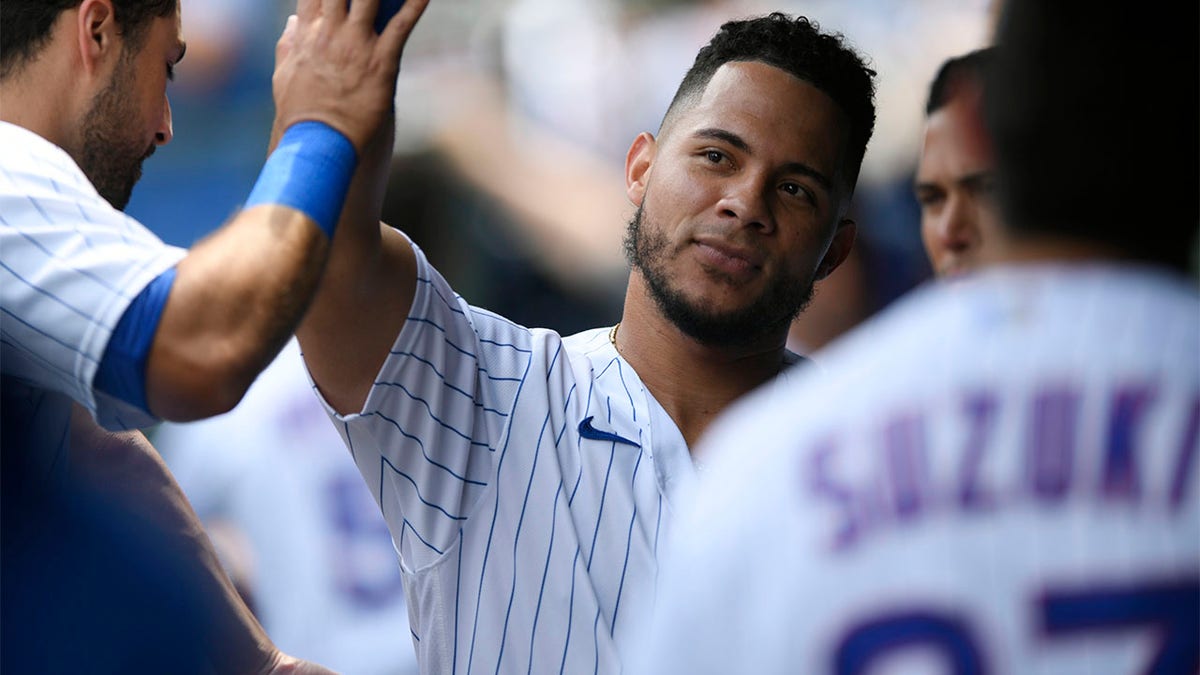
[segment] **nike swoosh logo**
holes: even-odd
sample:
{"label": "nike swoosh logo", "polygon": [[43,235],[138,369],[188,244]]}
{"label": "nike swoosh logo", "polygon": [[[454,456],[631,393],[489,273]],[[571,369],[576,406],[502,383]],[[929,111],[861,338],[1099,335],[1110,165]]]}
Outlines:
{"label": "nike swoosh logo", "polygon": [[593,440],[607,441],[629,445],[634,447],[641,448],[641,444],[611,432],[595,429],[592,425],[593,416],[589,416],[581,421],[578,427],[578,431],[581,437]]}

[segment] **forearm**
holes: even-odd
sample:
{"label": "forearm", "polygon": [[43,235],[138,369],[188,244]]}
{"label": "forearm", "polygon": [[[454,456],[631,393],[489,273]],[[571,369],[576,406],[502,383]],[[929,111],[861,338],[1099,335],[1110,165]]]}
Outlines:
{"label": "forearm", "polygon": [[256,376],[274,358],[291,335],[307,307],[322,272],[330,248],[327,237],[308,216],[293,208],[267,204],[246,209],[213,235],[196,245],[180,264],[147,361],[145,390],[152,413],[172,421],[197,419],[229,410],[237,403]]}
{"label": "forearm", "polygon": [[326,400],[340,412],[347,413],[359,410],[408,313],[416,282],[415,257],[406,239],[379,221],[392,157],[394,125],[388,121],[371,141],[364,153],[351,185],[334,239],[327,269],[312,304],[297,332],[307,365]]}

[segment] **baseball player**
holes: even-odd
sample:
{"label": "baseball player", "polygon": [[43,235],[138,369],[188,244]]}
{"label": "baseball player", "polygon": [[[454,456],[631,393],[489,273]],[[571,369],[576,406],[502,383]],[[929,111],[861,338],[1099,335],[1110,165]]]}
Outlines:
{"label": "baseball player", "polygon": [[941,66],[930,87],[923,138],[914,185],[914,193],[920,206],[922,239],[933,270],[939,276],[955,275],[976,267],[990,254],[1000,216],[994,197],[994,159],[990,141],[984,126],[982,108],[982,82],[985,68],[990,61],[993,48],[983,48],[947,60]]}
{"label": "baseball player", "polygon": [[[1197,244],[1197,58],[1179,56],[1172,45],[1196,42],[1196,6],[1155,11],[1166,33],[1130,49],[1127,17],[1036,0],[1006,0],[994,66],[984,86],[986,120],[994,145],[1003,226],[997,229],[998,263],[950,283],[931,284],[893,306],[823,354],[823,368],[772,392],[747,397],[718,422],[697,452],[711,471],[699,481],[664,558],[660,601],[636,673],[961,673],[1080,674],[1195,673],[1200,667],[1200,469],[1200,298],[1187,266]],[[1175,68],[1173,86],[1163,89],[1142,76],[1167,61]],[[1145,171],[1153,171],[1153,191],[1137,192]]]}
{"label": "baseball player", "polygon": [[[282,136],[240,213],[212,236],[188,252],[167,246],[122,212],[147,156],[171,139],[171,114],[165,87],[185,51],[179,1],[85,0],[5,0],[1,8],[0,101],[0,346],[4,475],[4,552],[28,562],[33,548],[16,534],[39,534],[13,527],[13,518],[37,512],[42,501],[72,496],[58,484],[81,479],[109,488],[114,485],[148,514],[175,514],[163,537],[195,549],[197,560],[211,557],[185,501],[137,431],[112,440],[101,430],[133,430],[161,419],[195,419],[231,408],[292,333],[316,286],[359,154],[389,114],[402,45],[426,2],[411,0],[381,35],[372,26],[377,0],[343,3],[302,0],[280,41],[275,75],[276,129]],[[218,671],[248,670],[278,655],[255,623],[242,616],[243,641],[220,640]],[[47,673],[55,669],[42,660],[65,652],[39,654],[32,639],[5,639],[5,665],[25,653]],[[137,481],[122,472],[126,462],[147,468]],[[5,589],[35,581],[5,573]],[[21,626],[5,619],[6,638]],[[47,568],[45,581],[52,589],[54,568]],[[42,604],[71,613],[48,598]],[[212,577],[198,583],[228,586]],[[70,602],[92,609],[82,598]]]}
{"label": "baseball player", "polygon": [[695,478],[690,446],[716,413],[737,397],[769,381],[798,359],[784,349],[788,326],[810,293],[812,282],[834,270],[850,251],[856,226],[845,215],[874,120],[873,73],[837,36],[823,33],[807,19],[777,14],[727,23],[697,56],[656,136],[644,132],[633,141],[626,164],[627,194],[637,210],[626,238],[632,269],[621,323],[564,338],[549,330],[524,328],[460,298],[403,233],[378,224],[378,191],[366,169],[338,232],[327,278],[297,336],[314,381],[386,520],[400,556],[417,657],[424,673],[618,673],[639,614],[647,611],[658,574],[657,558],[680,487]]}

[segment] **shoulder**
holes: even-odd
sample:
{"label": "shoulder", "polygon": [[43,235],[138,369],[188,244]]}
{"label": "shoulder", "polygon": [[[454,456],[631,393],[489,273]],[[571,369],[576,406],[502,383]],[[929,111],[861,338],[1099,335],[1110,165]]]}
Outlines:
{"label": "shoulder", "polygon": [[0,121],[0,146],[5,147],[4,177],[13,183],[12,187],[23,189],[53,187],[50,182],[58,182],[60,189],[77,191],[100,197],[75,161],[66,151],[37,134],[20,126]]}

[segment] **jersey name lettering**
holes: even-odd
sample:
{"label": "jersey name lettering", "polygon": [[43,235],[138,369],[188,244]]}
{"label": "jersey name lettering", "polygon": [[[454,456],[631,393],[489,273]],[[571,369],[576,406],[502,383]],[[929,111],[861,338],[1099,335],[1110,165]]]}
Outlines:
{"label": "jersey name lettering", "polygon": [[[835,509],[837,519],[830,546],[841,552],[856,546],[866,533],[910,524],[927,517],[949,513],[984,514],[1007,506],[1030,505],[1051,510],[1069,499],[1090,498],[1097,503],[1163,510],[1174,515],[1189,498],[1200,439],[1200,393],[1193,396],[1186,410],[1161,410],[1172,397],[1159,397],[1153,384],[1128,384],[1100,394],[1088,389],[1058,384],[1047,385],[1003,402],[992,392],[978,391],[965,395],[954,427],[959,428],[952,472],[936,477],[932,468],[941,464],[931,459],[931,434],[947,421],[929,412],[907,408],[888,416],[866,436],[871,450],[866,466],[847,467],[839,435],[828,435],[803,457],[804,484],[814,497]],[[1155,463],[1169,471],[1146,467],[1146,419],[1152,415],[1167,415],[1161,419],[1179,420],[1168,447],[1152,449],[1171,453],[1170,461]],[[1025,408],[1007,419],[1017,421],[1022,455],[1015,463],[994,454],[1012,451],[997,446],[1004,404]],[[1087,415],[1102,414],[1098,424]]]}

